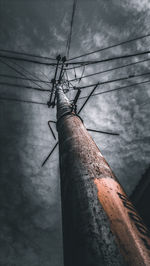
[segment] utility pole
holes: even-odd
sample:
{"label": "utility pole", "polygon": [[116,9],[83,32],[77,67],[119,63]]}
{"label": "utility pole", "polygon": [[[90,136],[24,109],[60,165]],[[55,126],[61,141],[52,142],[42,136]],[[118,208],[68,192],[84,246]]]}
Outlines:
{"label": "utility pole", "polygon": [[59,148],[60,170],[61,182],[62,216],[64,251],[64,266],[107,266],[134,265],[150,265],[150,234],[130,201],[114,175],[111,169],[88,132],[79,116],[72,110],[72,106],[59,84],[57,87],[57,127],[59,138]]}

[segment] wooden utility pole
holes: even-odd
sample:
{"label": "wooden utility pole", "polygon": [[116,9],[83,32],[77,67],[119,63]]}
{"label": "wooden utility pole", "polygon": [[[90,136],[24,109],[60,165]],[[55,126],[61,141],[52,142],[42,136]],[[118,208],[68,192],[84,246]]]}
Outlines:
{"label": "wooden utility pole", "polygon": [[111,169],[86,129],[80,118],[75,114],[69,101],[63,92],[61,85],[57,89],[57,126],[59,138],[59,147],[61,186],[62,210],[63,230],[64,252],[64,266],[100,266],[141,265],[150,265],[150,234],[130,201],[114,175]]}

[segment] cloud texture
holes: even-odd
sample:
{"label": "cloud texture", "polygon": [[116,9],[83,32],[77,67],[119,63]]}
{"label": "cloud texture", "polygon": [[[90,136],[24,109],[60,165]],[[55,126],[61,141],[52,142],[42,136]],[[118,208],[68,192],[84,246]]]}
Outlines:
{"label": "cloud texture", "polygon": [[[41,164],[54,145],[53,140],[47,125],[47,121],[55,118],[55,111],[44,106],[33,105],[1,101],[0,112],[1,133],[0,137],[1,155],[1,181],[0,200],[1,208],[0,223],[1,227],[0,234],[0,265],[7,265],[24,266],[28,265],[37,266],[62,266],[62,248],[60,194],[58,158],[58,149],[52,156],[46,165],[41,169]],[[93,133],[92,135],[98,146],[126,191],[130,195],[134,188],[149,165],[150,145],[149,128],[150,124],[148,107],[150,95],[149,84],[146,84],[94,97],[90,101],[81,114],[86,126],[95,129],[119,132],[120,136],[111,136]],[[58,1],[50,1],[0,0],[0,27],[1,39],[0,48],[32,53],[44,56],[54,57],[59,53],[64,54],[69,26],[72,2],[68,0]],[[70,53],[71,57],[107,46],[148,33],[150,20],[150,6],[148,0],[140,1],[118,1],[78,0]],[[144,63],[84,79],[81,81],[80,85],[92,84],[98,81],[103,81],[149,71],[149,61]],[[100,59],[149,49],[150,37],[145,39],[99,53],[81,59]],[[48,94],[1,85],[1,95],[17,98],[47,102]],[[19,63],[32,74],[44,79],[46,74],[50,80],[54,74],[54,68],[25,63]],[[137,57],[129,60],[123,60],[87,67],[84,74],[88,74],[114,67],[130,62],[134,62],[140,59]],[[134,78],[133,80],[100,86],[97,92],[136,83]],[[1,74],[10,74],[19,76],[5,65],[0,62]],[[138,82],[149,79],[148,76],[136,79]],[[68,71],[69,78],[74,78],[74,71]],[[85,89],[81,95],[87,95],[91,89]],[[28,83],[16,79],[14,83],[23,84]],[[76,73],[79,78],[83,69],[78,69]],[[73,98],[74,92],[70,92],[68,97]],[[13,61],[4,60],[13,66]],[[79,107],[84,101],[80,100]],[[7,78],[2,80],[11,82]],[[28,85],[34,85],[29,81]]]}

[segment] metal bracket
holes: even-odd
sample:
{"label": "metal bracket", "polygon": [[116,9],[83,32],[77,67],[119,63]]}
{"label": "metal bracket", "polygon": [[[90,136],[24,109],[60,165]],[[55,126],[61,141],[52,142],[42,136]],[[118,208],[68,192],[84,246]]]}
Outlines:
{"label": "metal bracket", "polygon": [[59,54],[56,58],[57,61],[57,65],[56,66],[54,78],[51,80],[52,86],[50,97],[48,102],[47,103],[47,104],[50,109],[50,105],[51,106],[53,107],[53,103],[52,100],[54,92],[54,88],[56,83],[57,74],[60,60],[61,60],[61,56]]}
{"label": "metal bracket", "polygon": [[42,168],[43,167],[52,154],[56,148],[58,144],[58,141],[48,155],[42,164]]}
{"label": "metal bracket", "polygon": [[99,133],[111,135],[114,135],[119,136],[120,134],[119,133],[115,133],[111,132],[103,131],[92,129],[87,128],[87,132],[88,131]]}
{"label": "metal bracket", "polygon": [[56,121],[49,120],[48,123],[49,128],[52,134],[52,135],[56,141],[56,137],[50,123],[52,123],[56,124]]}

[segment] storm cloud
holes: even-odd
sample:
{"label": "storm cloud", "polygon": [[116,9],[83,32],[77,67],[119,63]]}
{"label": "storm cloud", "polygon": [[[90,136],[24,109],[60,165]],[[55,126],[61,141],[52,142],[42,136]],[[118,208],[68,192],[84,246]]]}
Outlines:
{"label": "storm cloud", "polygon": [[[41,164],[55,144],[48,127],[47,121],[56,119],[56,111],[45,106],[23,103],[10,102],[0,100],[0,117],[1,131],[0,138],[1,154],[0,167],[1,175],[0,203],[1,207],[0,222],[1,227],[0,234],[0,265],[7,265],[24,266],[28,265],[37,266],[63,266],[61,222],[61,211],[59,173],[58,148],[42,169]],[[150,93],[149,84],[144,84],[92,97],[81,113],[85,125],[89,128],[120,133],[119,136],[92,133],[93,138],[116,175],[126,192],[130,195],[149,165],[150,147],[150,137],[149,130],[150,122],[149,103]],[[61,1],[57,0],[29,0],[0,0],[0,49],[5,49],[51,57],[55,58],[60,53],[64,56],[71,17],[72,1],[66,0]],[[139,1],[135,0],[116,1],[108,0],[78,0],[74,21],[72,40],[70,52],[70,58],[129,39],[149,33],[150,17],[150,5],[148,0]],[[84,79],[78,84],[74,82],[74,86],[85,85],[149,71],[149,61],[146,62]],[[112,56],[116,56],[149,50],[150,37],[130,43],[89,56],[81,60],[103,59]],[[0,95],[14,98],[44,102],[48,101],[49,92],[41,92],[3,85],[0,85]],[[51,79],[54,75],[54,67],[41,66],[24,62],[17,62],[35,76],[41,79]],[[104,70],[131,62],[138,62],[139,56],[132,59],[122,59],[114,62],[95,65],[86,67],[84,75]],[[150,79],[148,75],[142,77],[105,85],[99,87],[96,92],[103,91]],[[0,60],[0,74],[18,75]],[[28,81],[21,81],[16,78],[15,84],[36,86]],[[3,61],[18,69],[13,60],[3,59]],[[75,74],[72,70],[67,72],[70,79],[74,78]],[[83,69],[76,69],[77,78],[81,76]],[[81,96],[87,95],[91,89],[84,89]],[[74,90],[67,94],[71,100],[74,95]],[[1,78],[1,82],[12,82],[7,78]],[[150,58],[148,55],[144,55],[140,60]],[[83,99],[78,102],[78,108],[82,105]],[[50,88],[45,84],[43,88]]]}

